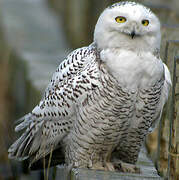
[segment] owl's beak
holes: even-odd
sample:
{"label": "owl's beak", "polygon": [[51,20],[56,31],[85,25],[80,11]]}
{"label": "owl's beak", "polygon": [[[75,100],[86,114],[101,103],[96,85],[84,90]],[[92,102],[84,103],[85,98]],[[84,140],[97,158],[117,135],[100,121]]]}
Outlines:
{"label": "owl's beak", "polygon": [[134,30],[133,30],[130,35],[131,35],[132,39],[133,39],[136,34]]}

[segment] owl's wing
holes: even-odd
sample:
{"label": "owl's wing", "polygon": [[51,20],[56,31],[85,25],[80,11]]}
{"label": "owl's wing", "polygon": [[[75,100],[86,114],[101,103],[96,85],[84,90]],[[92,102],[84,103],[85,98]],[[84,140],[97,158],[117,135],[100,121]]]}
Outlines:
{"label": "owl's wing", "polygon": [[153,120],[151,128],[150,127],[149,132],[152,132],[158,124],[161,118],[162,113],[163,109],[164,106],[168,99],[170,89],[172,85],[170,73],[167,66],[163,63],[164,71],[164,82],[160,97],[160,101],[156,111],[156,116],[153,117],[157,117]]}
{"label": "owl's wing", "polygon": [[69,54],[65,60],[61,63],[56,71],[53,76],[50,83],[45,92],[44,96],[40,102],[32,111],[32,112],[24,116],[21,120],[22,121],[14,130],[19,131],[25,129],[25,132],[21,136],[9,149],[9,157],[19,159],[17,160],[22,160],[32,156],[36,156],[33,161],[36,161],[49,153],[58,146],[61,140],[66,136],[67,136],[76,118],[75,111],[76,105],[86,99],[93,89],[97,87],[99,83],[99,74],[97,58],[97,52],[94,45],[89,45],[91,46],[78,49]]}

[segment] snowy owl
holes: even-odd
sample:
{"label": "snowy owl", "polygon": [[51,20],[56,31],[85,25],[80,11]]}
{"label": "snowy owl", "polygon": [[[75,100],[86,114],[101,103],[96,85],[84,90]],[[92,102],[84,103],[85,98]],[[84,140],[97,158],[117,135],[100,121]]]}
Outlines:
{"label": "snowy owl", "polygon": [[122,171],[135,170],[135,164],[137,160],[141,145],[147,134],[151,132],[155,127],[161,116],[163,107],[167,100],[171,82],[169,70],[160,58],[160,45],[161,37],[159,20],[148,8],[140,4],[132,2],[120,2],[106,8],[100,16],[95,27],[93,43],[86,47],[80,48],[69,54],[59,66],[53,76],[45,92],[44,96],[37,106],[28,114],[23,117],[20,124],[14,129],[18,131],[24,130],[21,136],[9,149],[9,157],[19,160],[23,160],[28,158],[32,169],[39,168],[41,164],[51,156],[51,165],[64,163],[69,167],[74,167],[107,170],[113,171],[117,169]]}

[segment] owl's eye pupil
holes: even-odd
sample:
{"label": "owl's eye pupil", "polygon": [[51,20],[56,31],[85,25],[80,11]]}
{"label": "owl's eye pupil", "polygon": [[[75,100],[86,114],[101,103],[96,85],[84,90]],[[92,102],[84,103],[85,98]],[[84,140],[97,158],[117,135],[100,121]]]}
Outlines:
{"label": "owl's eye pupil", "polygon": [[119,23],[124,23],[126,20],[126,18],[121,16],[119,16],[115,18],[116,22]]}
{"label": "owl's eye pupil", "polygon": [[145,26],[148,26],[149,25],[149,21],[147,20],[142,20],[142,24]]}

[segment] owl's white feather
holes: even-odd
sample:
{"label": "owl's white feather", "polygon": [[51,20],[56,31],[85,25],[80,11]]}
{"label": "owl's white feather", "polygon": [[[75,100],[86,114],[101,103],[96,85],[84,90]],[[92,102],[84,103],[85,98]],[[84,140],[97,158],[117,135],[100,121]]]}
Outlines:
{"label": "owl's white feather", "polygon": [[[65,60],[60,65],[54,74],[50,83],[45,92],[44,96],[38,105],[27,115],[23,118],[21,123],[16,127],[16,131],[26,129],[22,136],[9,148],[9,157],[13,158],[22,159],[33,156],[32,163],[43,157],[50,153],[52,148],[54,149],[61,148],[62,154],[68,166],[98,168],[95,164],[100,164],[104,169],[109,167],[108,162],[114,159],[119,159],[125,162],[135,164],[142,143],[146,135],[155,127],[161,116],[164,104],[167,100],[171,83],[170,74],[167,67],[160,59],[160,23],[157,17],[147,8],[139,4],[131,2],[121,2],[113,5],[105,9],[99,18],[94,31],[94,41],[90,46],[78,49],[69,54]],[[122,23],[118,23],[115,19],[119,16],[125,17],[126,21]],[[146,19],[149,23],[146,27],[142,23]]]}

